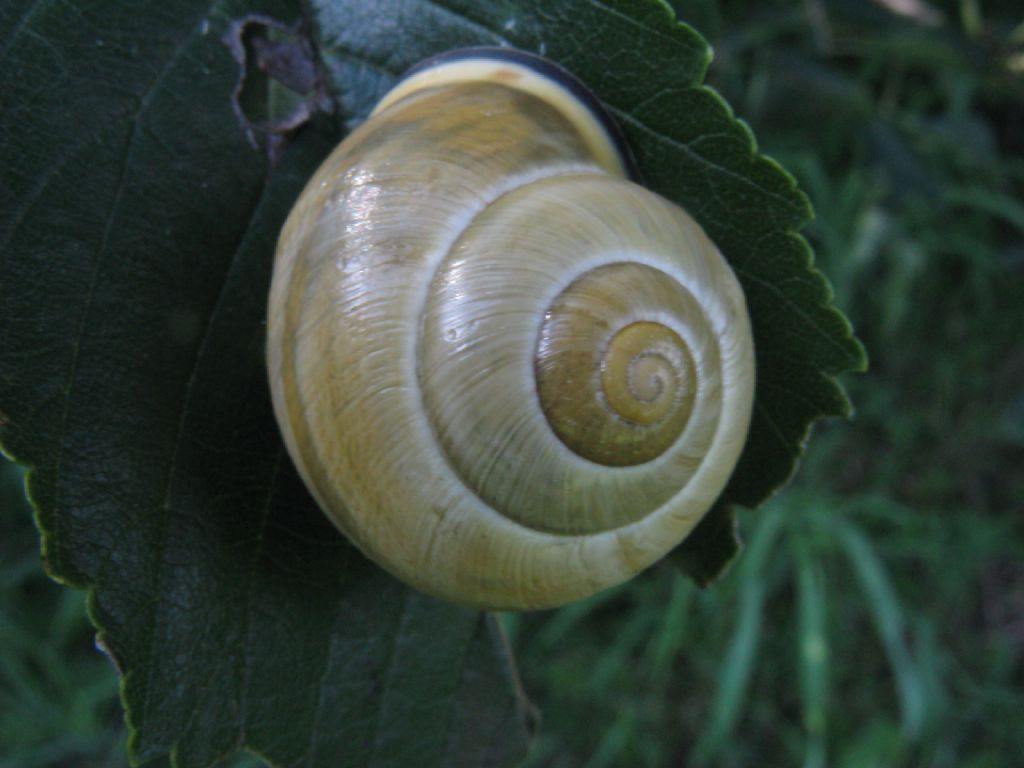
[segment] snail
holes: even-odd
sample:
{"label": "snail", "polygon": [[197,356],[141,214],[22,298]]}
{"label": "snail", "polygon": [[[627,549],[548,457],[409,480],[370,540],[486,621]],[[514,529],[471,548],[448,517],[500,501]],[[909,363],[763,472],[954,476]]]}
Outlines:
{"label": "snail", "polygon": [[458,604],[491,609],[536,609],[564,604],[625,581],[678,545],[719,497],[743,448],[751,414],[755,373],[750,325],[741,286],[717,248],[687,212],[633,181],[629,155],[610,117],[583,85],[550,61],[509,49],[467,49],[442,55],[416,66],[383,98],[366,122],[346,137],[311,178],[285,223],[277,246],[268,312],[268,368],[274,407],[289,454],[321,509],[368,557],[415,588]]}

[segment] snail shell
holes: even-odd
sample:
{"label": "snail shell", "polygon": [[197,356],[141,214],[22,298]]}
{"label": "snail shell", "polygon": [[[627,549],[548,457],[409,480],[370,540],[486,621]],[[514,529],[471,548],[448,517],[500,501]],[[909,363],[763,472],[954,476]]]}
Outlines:
{"label": "snail shell", "polygon": [[473,607],[526,609],[559,605],[622,582],[660,558],[684,538],[721,494],[742,449],[749,423],[754,385],[753,347],[744,298],[734,274],[698,224],[681,209],[628,179],[629,165],[611,121],[580,84],[549,62],[516,51],[458,51],[422,64],[387,94],[370,118],[335,149],[309,183],[286,222],[277,249],[269,310],[268,363],[275,410],[291,457],[320,506],[363,552],[402,580],[430,594]]}

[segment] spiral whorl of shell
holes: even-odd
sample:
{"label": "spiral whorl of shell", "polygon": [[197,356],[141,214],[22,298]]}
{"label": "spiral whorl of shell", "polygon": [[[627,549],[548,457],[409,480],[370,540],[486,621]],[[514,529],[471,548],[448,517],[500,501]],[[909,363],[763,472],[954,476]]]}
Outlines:
{"label": "spiral whorl of shell", "polygon": [[752,343],[743,295],[729,267],[699,226],[683,210],[624,178],[627,169],[603,118],[566,78],[520,54],[465,54],[423,66],[387,96],[372,117],[337,148],[310,182],[288,220],[279,243],[270,303],[268,355],[274,403],[290,454],[319,503],[342,530],[372,559],[419,589],[457,602],[491,608],[525,608],[557,605],[623,581],[677,546],[720,495],[742,449],[750,416],[754,379]]}

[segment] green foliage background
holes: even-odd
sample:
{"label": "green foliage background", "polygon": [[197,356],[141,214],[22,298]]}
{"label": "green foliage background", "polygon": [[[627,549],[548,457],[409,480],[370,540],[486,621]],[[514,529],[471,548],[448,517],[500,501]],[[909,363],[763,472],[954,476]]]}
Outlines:
{"label": "green foliage background", "polygon": [[854,420],[820,426],[794,483],[764,508],[739,518],[749,546],[729,575],[704,592],[671,572],[645,574],[639,585],[548,616],[509,617],[527,688],[544,706],[546,721],[529,766],[1014,766],[1024,762],[1024,391],[1024,77],[1021,67],[1024,15],[1009,2],[933,2],[943,18],[904,19],[870,2],[677,2],[677,12],[706,35],[717,52],[708,79],[755,129],[761,148],[794,173],[816,208],[816,219],[806,231],[822,268],[870,355],[871,369],[844,381],[857,410]]}
{"label": "green foliage background", "polygon": [[[761,148],[795,174],[818,214],[806,233],[871,358],[871,371],[844,381],[857,408],[855,420],[821,426],[794,484],[757,513],[740,514],[747,551],[724,580],[702,592],[668,567],[654,569],[628,586],[555,612],[504,617],[528,692],[545,717],[527,764],[537,766],[1009,766],[1024,752],[1024,516],[1024,344],[1024,33],[1024,20],[1014,4],[964,0],[931,4],[937,14],[905,19],[865,0],[677,2],[677,12],[706,36],[717,51],[708,79],[755,129]],[[115,676],[93,647],[80,594],[48,582],[41,572],[30,514],[21,499],[18,470],[5,465],[0,501],[0,766],[123,765],[123,738]]]}

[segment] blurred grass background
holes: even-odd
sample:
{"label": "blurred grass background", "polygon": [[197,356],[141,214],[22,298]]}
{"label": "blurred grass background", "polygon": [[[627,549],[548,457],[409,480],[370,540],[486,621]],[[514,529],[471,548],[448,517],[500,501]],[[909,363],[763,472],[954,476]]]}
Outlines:
{"label": "blurred grass background", "polygon": [[[760,510],[739,514],[747,550],[720,583],[701,591],[665,564],[627,585],[558,611],[504,617],[528,692],[544,716],[528,766],[784,766],[1006,768],[1024,765],[1024,231],[1024,11],[1019,0],[727,0],[674,0],[678,15],[701,31],[717,51],[708,80],[755,129],[761,148],[795,174],[818,212],[806,233],[871,358],[871,371],[844,381],[858,410],[853,422],[818,425],[806,460],[791,486]],[[30,512],[23,500],[20,469],[4,464],[0,476],[0,766],[122,766],[124,734],[113,671],[94,647],[81,593],[52,584],[42,573]]]}
{"label": "blurred grass background", "polygon": [[965,0],[928,3],[911,0],[675,0],[676,12],[706,35],[717,53],[708,80],[754,128],[762,149],[792,171],[815,205],[817,217],[806,232],[843,308],[869,352],[871,371],[844,380],[857,410],[853,422],[819,424],[795,482],[760,510],[739,515],[747,550],[721,582],[702,592],[664,565],[626,587],[554,613],[506,617],[527,689],[543,710],[544,723],[529,766],[784,766],[1006,768],[1024,766],[1024,133],[1024,3]]}

